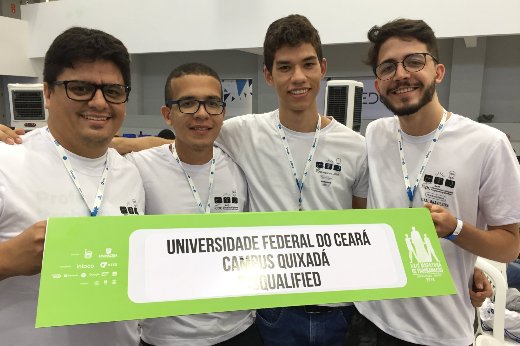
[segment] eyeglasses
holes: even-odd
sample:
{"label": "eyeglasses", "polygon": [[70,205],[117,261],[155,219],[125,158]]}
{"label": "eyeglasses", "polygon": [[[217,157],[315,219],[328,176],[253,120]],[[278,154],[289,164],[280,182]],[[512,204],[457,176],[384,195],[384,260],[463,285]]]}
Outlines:
{"label": "eyeglasses", "polygon": [[171,106],[169,105],[177,104],[179,108],[180,112],[187,114],[193,114],[197,113],[201,105],[203,105],[207,113],[211,115],[220,115],[223,111],[226,106],[226,103],[221,101],[216,100],[212,100],[202,101],[190,99],[184,99],[180,100],[166,101],[166,106]]}
{"label": "eyeglasses", "polygon": [[132,87],[118,84],[95,84],[83,81],[72,80],[68,81],[53,81],[52,84],[57,85],[64,85],[68,99],[79,101],[89,101],[93,99],[98,89],[102,92],[104,98],[108,103],[119,104],[127,102],[131,88]]}
{"label": "eyeglasses", "polygon": [[428,53],[415,53],[407,55],[401,62],[384,62],[378,65],[373,71],[377,78],[383,81],[391,79],[395,76],[397,69],[398,64],[401,63],[406,71],[411,72],[409,73],[417,72],[423,69],[426,63],[426,57],[427,55],[431,56],[434,61],[437,62],[437,59],[432,55]]}

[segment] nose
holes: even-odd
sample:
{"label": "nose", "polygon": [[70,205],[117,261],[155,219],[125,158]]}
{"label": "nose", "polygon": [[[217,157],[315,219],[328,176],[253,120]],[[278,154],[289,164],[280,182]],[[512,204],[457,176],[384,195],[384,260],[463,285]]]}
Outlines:
{"label": "nose", "polygon": [[395,77],[394,75],[394,80],[399,80],[408,79],[410,76],[410,72],[409,72],[405,69],[404,64],[403,62],[398,62],[396,68]]}
{"label": "nose", "polygon": [[306,76],[304,72],[300,66],[298,65],[297,64],[294,68],[294,71],[292,75],[291,80],[294,83],[301,83],[305,82]]}
{"label": "nose", "polygon": [[204,119],[209,118],[209,114],[206,110],[205,106],[203,104],[199,103],[199,108],[195,114],[194,112],[194,117],[196,118],[200,118]]}
{"label": "nose", "polygon": [[88,103],[90,107],[98,109],[103,109],[108,107],[108,104],[105,99],[100,89],[97,89],[95,93],[93,98]]}

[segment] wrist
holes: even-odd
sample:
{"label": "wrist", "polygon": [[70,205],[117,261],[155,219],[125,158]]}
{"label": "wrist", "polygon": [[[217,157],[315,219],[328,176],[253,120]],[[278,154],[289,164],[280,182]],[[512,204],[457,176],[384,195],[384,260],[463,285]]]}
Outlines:
{"label": "wrist", "polygon": [[457,219],[457,224],[453,232],[444,238],[451,241],[460,233],[463,227],[463,221],[458,218]]}
{"label": "wrist", "polygon": [[17,275],[14,271],[12,264],[12,260],[13,256],[11,251],[10,240],[4,242],[0,242],[0,281],[10,277],[16,276]]}

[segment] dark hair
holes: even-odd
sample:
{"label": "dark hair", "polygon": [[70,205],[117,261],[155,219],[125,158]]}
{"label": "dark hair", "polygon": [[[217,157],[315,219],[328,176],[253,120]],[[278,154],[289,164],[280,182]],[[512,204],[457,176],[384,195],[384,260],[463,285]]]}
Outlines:
{"label": "dark hair", "polygon": [[273,64],[276,52],[284,46],[295,47],[305,43],[311,44],[315,50],[320,64],[323,58],[321,42],[320,37],[318,32],[306,17],[299,15],[291,15],[274,21],[269,27],[266,34],[263,47],[264,64],[269,72],[272,73]]}
{"label": "dark hair", "polygon": [[[43,74],[43,81],[49,83],[55,81],[65,68],[73,68],[75,63],[80,62],[94,62],[98,60],[112,61],[119,68],[125,85],[131,86],[130,61],[129,54],[126,48],[122,42],[111,35],[99,30],[80,27],[73,27],[68,29],[55,38],[45,55]],[[54,84],[49,84],[50,90],[53,90]]]}
{"label": "dark hair", "polygon": [[207,76],[214,77],[220,83],[221,89],[221,98],[223,98],[222,84],[219,75],[210,67],[204,64],[196,62],[187,63],[177,67],[170,73],[166,81],[165,88],[165,102],[172,100],[173,96],[173,91],[171,85],[171,80],[182,77],[186,75],[192,75]]}
{"label": "dark hair", "polygon": [[175,135],[172,130],[168,129],[162,129],[157,136],[158,137],[169,140],[173,140],[175,139]]}
{"label": "dark hair", "polygon": [[429,53],[433,55],[439,62],[438,45],[437,39],[432,29],[422,20],[397,19],[380,26],[375,26],[370,29],[367,35],[369,40],[372,44],[369,48],[367,55],[362,61],[373,68],[376,68],[378,61],[378,55],[382,44],[392,37],[398,37],[405,40],[410,40],[415,39],[425,44]]}

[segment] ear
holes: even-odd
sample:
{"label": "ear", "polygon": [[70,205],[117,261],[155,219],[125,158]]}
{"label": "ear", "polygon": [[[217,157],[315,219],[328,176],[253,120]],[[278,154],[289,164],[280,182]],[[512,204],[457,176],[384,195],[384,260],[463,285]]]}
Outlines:
{"label": "ear", "polygon": [[223,118],[225,117],[226,112],[226,108],[224,107],[222,114]]}
{"label": "ear", "polygon": [[264,76],[266,81],[268,85],[273,86],[274,86],[273,77],[272,79],[272,74],[268,71],[266,67],[264,65]]}
{"label": "ear", "polygon": [[45,108],[48,109],[49,109],[50,103],[51,92],[50,90],[47,82],[44,82],[43,87],[44,91],[45,103]]}
{"label": "ear", "polygon": [[327,62],[325,58],[323,58],[320,66],[321,68],[321,76],[323,79],[326,73],[327,67]]}
{"label": "ear", "polygon": [[375,82],[374,80],[374,84],[376,91],[379,93],[377,94],[381,94],[381,93],[379,89],[379,80],[376,76]]}
{"label": "ear", "polygon": [[165,120],[168,126],[172,126],[170,115],[171,111],[170,108],[166,107],[167,106],[162,106],[161,109],[161,114]]}
{"label": "ear", "polygon": [[437,64],[435,68],[436,75],[435,76],[435,80],[436,84],[440,83],[442,80],[445,74],[445,66],[442,64]]}

